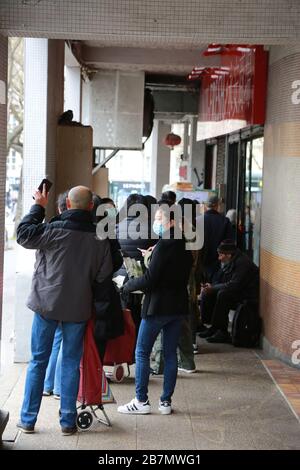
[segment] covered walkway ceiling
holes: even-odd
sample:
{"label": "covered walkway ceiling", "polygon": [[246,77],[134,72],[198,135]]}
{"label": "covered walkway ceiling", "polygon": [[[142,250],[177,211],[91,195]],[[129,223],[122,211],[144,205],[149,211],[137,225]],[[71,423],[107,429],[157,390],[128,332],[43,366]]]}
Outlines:
{"label": "covered walkway ceiling", "polygon": [[212,42],[233,43],[281,44],[298,42],[300,37],[300,25],[299,21],[300,7],[299,0],[175,0],[12,0],[0,0],[0,33],[5,35],[43,37],[58,39],[67,39],[97,41],[96,45],[108,47],[199,49],[200,45]]}
{"label": "covered walkway ceiling", "polygon": [[132,71],[144,71],[148,74],[159,74],[179,76],[187,76],[195,65],[209,67],[220,66],[220,56],[204,57],[201,53],[210,42],[231,43],[250,43],[270,45],[299,42],[300,36],[300,4],[298,0],[163,0],[0,0],[0,33],[11,36],[38,37],[69,40],[72,51],[79,63],[90,69],[114,69]]}
{"label": "covered walkway ceiling", "polygon": [[83,63],[93,69],[112,69],[138,71],[144,71],[147,73],[165,73],[183,75],[187,75],[196,64],[208,67],[216,66],[220,66],[220,56],[203,57],[201,52],[206,49],[207,45],[199,45],[199,50],[183,49],[176,50],[164,49],[158,49],[139,47],[104,47],[95,41],[70,41],[69,43],[73,52],[79,63]]}

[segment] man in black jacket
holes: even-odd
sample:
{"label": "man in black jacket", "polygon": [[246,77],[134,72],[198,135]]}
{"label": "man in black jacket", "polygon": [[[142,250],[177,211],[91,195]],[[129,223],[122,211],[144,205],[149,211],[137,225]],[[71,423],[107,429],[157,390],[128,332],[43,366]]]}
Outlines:
{"label": "man in black jacket", "polygon": [[214,195],[209,197],[209,198],[205,205],[206,207],[206,211],[204,215],[204,238],[203,257],[202,262],[205,275],[205,279],[207,282],[211,282],[212,277],[219,268],[217,249],[222,240],[228,239],[232,239],[234,235],[230,220],[226,217],[218,212],[219,202],[217,195]]}
{"label": "man in black jacket", "polygon": [[166,203],[160,206],[155,215],[155,220],[153,226],[154,231],[161,237],[153,250],[149,267],[143,276],[131,279],[124,285],[123,290],[128,293],[137,290],[145,292],[142,310],[142,320],[138,335],[136,350],[136,369],[135,373],[136,391],[136,397],[130,402],[118,408],[119,413],[132,414],[147,414],[151,412],[150,404],[148,400],[148,385],[150,369],[150,355],[156,338],[162,329],[163,335],[163,346],[165,365],[163,391],[159,405],[159,411],[163,414],[171,414],[171,398],[175,388],[177,373],[177,348],[183,317],[189,314],[189,307],[187,286],[192,265],[192,253],[186,249],[186,244],[181,231],[181,238],[176,238],[179,234],[175,226],[174,211],[169,212],[168,204]]}
{"label": "man in black jacket", "polygon": [[212,326],[205,331],[199,334],[200,337],[206,338],[208,342],[215,343],[220,343],[227,342],[231,339],[228,333],[228,315],[230,310],[236,308],[238,304],[245,300],[249,300],[254,303],[258,303],[259,295],[259,274],[257,266],[244,254],[237,248],[233,240],[225,240],[218,246],[219,260],[221,264],[221,268],[214,277],[212,283],[207,283],[202,290],[200,300],[201,312],[207,323],[211,323]]}
{"label": "man in black jacket", "polygon": [[96,236],[96,228],[92,221],[91,210],[93,205],[91,192],[87,187],[79,186],[69,190],[67,201],[67,210],[50,223],[43,223],[48,197],[45,186],[42,193],[37,190],[34,195],[35,203],[19,225],[17,231],[17,243],[28,249],[36,249],[36,261],[31,290],[27,305],[34,313],[32,329],[31,349],[32,357],[28,367],[20,421],[17,426],[24,432],[33,433],[42,398],[44,378],[57,325],[61,323],[63,341],[61,375],[62,377],[61,386],[60,423],[63,435],[70,435],[77,431],[76,422],[77,415],[76,404],[79,382],[79,366],[83,348],[83,340],[86,323],[91,316],[92,288],[95,281],[101,282],[111,275],[112,267],[109,243],[107,240],[99,240]]}

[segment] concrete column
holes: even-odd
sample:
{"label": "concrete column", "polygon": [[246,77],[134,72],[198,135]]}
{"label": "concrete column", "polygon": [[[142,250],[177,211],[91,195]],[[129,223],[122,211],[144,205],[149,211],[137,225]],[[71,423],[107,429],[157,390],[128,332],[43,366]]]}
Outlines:
{"label": "concrete column", "polygon": [[299,367],[300,331],[300,218],[299,204],[300,162],[300,46],[292,47],[272,47],[270,53],[267,99],[267,114],[264,141],[264,171],[261,234],[261,257],[260,261],[261,283],[261,312],[264,324],[264,347],[273,354]]}
{"label": "concrete column", "polygon": [[83,125],[91,125],[90,117],[91,113],[91,101],[90,97],[91,91],[91,83],[88,81],[82,81],[81,88],[81,121]]}
{"label": "concrete column", "polygon": [[[0,36],[0,222],[0,300],[0,365],[1,363],[1,348],[2,314],[3,286],[3,272],[4,250],[5,242],[4,235],[5,231],[4,227],[5,217],[5,200],[6,178],[7,139],[7,71],[8,49],[8,42],[7,37]],[[2,439],[2,435],[8,421],[9,416],[8,412],[0,409],[0,446]]]}
{"label": "concrete column", "polygon": [[23,154],[24,156],[23,171],[23,214],[27,213],[33,203],[32,196],[33,189],[37,187],[40,181],[45,177],[46,169],[47,103],[47,86],[48,64],[48,39],[25,39],[24,49],[25,53],[24,60],[24,142]]}
{"label": "concrete column", "polygon": [[80,122],[81,118],[81,76],[80,67],[78,66],[70,67],[72,66],[65,66],[65,85],[64,108],[65,111],[71,109],[73,112],[73,120]]}
{"label": "concrete column", "polygon": [[190,128],[190,121],[188,118],[188,120],[184,122],[183,143],[183,160],[180,161],[179,178],[180,182],[190,182],[191,174],[191,151],[190,132],[189,134]]}
{"label": "concrete column", "polygon": [[[195,187],[199,187],[198,182],[194,169],[196,169],[199,177],[202,182],[204,177],[205,159],[205,141],[196,141],[197,135],[197,117],[191,117],[190,134],[189,138],[190,140],[190,151],[188,169],[188,181],[191,181]],[[203,188],[203,185],[200,187]]]}
{"label": "concrete column", "polygon": [[[24,181],[23,188],[23,212],[27,213],[32,203],[32,191],[47,174],[55,185],[55,163],[57,119],[63,111],[63,100],[64,78],[63,72],[64,62],[64,41],[41,39],[30,39],[25,39],[25,83],[24,92],[25,96],[24,117],[24,153],[23,176]],[[48,212],[49,217],[55,212],[54,201],[50,200]],[[54,190],[50,192],[54,194]]]}
{"label": "concrete column", "polygon": [[1,354],[1,341],[2,307],[3,285],[3,269],[4,251],[5,241],[4,236],[5,230],[4,226],[5,220],[5,200],[6,178],[7,139],[7,70],[8,48],[8,42],[7,38],[0,35],[0,356]]}
{"label": "concrete column", "polygon": [[[46,175],[54,184],[47,210],[47,218],[55,213],[55,202],[54,198],[55,188],[56,141],[57,121],[59,116],[63,111],[64,61],[64,41],[57,40],[35,39],[25,39],[25,84],[24,91],[25,95],[24,122],[24,153],[23,176],[23,214],[27,213],[33,203],[32,192]],[[15,316],[15,362],[27,362],[30,356],[30,333],[32,317],[32,312],[25,306],[30,287],[35,255],[33,251],[18,247],[17,260],[17,274]]]}
{"label": "concrete column", "polygon": [[48,40],[48,64],[47,87],[46,141],[46,173],[54,185],[51,191],[47,211],[47,217],[50,217],[56,214],[55,187],[56,161],[57,126],[58,118],[62,114],[64,107],[64,56],[65,48],[64,41],[60,40]]}
{"label": "concrete column", "polygon": [[163,140],[166,135],[171,132],[171,126],[161,121],[154,120],[152,143],[151,173],[150,193],[155,197],[160,198],[162,191],[162,189],[165,184],[169,184],[170,172],[170,149],[163,144]]}

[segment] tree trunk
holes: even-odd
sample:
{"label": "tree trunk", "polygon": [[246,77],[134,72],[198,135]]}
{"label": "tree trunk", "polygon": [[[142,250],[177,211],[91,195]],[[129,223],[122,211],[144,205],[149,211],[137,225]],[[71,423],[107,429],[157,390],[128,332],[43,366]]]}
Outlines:
{"label": "tree trunk", "polygon": [[17,228],[21,220],[23,212],[23,163],[22,166],[20,176],[20,183],[19,187],[17,205],[15,215],[14,235],[15,238],[16,236],[16,234]]}

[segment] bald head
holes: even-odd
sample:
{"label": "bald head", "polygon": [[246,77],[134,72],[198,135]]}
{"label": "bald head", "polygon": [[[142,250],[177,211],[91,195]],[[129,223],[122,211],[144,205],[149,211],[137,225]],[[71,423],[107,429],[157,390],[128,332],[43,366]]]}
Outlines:
{"label": "bald head", "polygon": [[89,211],[91,210],[93,206],[92,193],[89,188],[88,188],[84,186],[76,186],[69,191],[67,199],[67,208],[70,209],[80,209]]}

